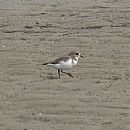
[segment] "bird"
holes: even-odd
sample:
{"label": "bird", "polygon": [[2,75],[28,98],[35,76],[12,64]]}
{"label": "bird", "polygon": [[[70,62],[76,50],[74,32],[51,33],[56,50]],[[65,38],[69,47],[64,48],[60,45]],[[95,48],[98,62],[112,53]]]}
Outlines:
{"label": "bird", "polygon": [[71,52],[67,54],[67,55],[54,60],[55,61],[48,62],[41,65],[47,65],[52,67],[58,71],[58,77],[61,78],[61,73],[63,73],[68,75],[70,75],[68,76],[73,78],[73,75],[68,72],[63,71],[73,67],[74,66],[76,66],[80,57],[84,58],[85,57],[81,55],[79,51],[71,51]]}

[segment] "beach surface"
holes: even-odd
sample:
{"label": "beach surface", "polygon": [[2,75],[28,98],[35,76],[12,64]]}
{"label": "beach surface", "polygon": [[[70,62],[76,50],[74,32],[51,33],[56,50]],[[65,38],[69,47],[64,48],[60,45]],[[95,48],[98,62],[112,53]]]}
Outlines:
{"label": "beach surface", "polygon": [[[0,0],[0,130],[130,130],[130,0],[46,0]],[[41,65],[44,63],[55,59],[74,50],[79,50],[84,57],[79,59],[78,65],[67,71],[73,74],[74,78],[71,78],[64,74],[61,75],[61,79],[58,79],[57,71],[50,67]]]}

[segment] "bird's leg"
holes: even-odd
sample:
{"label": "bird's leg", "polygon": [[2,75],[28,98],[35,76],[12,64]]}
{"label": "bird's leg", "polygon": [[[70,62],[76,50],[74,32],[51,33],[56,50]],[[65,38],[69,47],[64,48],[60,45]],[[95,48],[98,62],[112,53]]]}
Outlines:
{"label": "bird's leg", "polygon": [[73,78],[73,75],[67,72],[64,72],[62,69],[61,71],[62,73],[67,74],[71,77]]}
{"label": "bird's leg", "polygon": [[58,70],[58,75],[60,79],[60,70]]}

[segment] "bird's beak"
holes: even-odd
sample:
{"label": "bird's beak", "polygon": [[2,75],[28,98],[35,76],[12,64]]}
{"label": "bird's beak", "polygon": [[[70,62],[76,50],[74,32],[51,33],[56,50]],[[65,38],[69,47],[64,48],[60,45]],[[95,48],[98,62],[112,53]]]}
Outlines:
{"label": "bird's beak", "polygon": [[84,56],[80,55],[80,57],[84,58]]}

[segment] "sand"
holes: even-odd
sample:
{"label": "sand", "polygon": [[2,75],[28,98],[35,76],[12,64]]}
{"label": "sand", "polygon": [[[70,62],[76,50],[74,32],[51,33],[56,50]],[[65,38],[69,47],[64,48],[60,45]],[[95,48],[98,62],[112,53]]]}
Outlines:
{"label": "sand", "polygon": [[[44,0],[1,0],[0,3],[0,130],[130,130],[130,0]],[[66,75],[62,74],[60,79],[56,78],[58,77],[56,70],[46,66],[42,66],[42,63],[48,62],[73,50],[79,50],[84,57],[84,59],[80,58],[78,65],[67,71],[74,75],[74,78],[71,78]]]}

